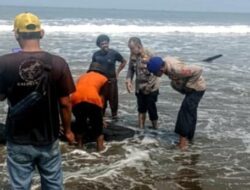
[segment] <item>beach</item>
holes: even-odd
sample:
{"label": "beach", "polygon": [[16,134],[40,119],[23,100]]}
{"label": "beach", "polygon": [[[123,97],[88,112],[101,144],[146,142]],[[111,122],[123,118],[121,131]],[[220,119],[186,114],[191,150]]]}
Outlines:
{"label": "beach", "polygon": [[[12,48],[18,47],[12,31],[13,18],[17,13],[28,10],[40,16],[45,32],[45,36],[41,43],[43,49],[65,58],[75,79],[88,68],[93,54],[98,48],[95,44],[96,37],[103,32],[111,37],[110,48],[117,50],[128,60],[130,55],[127,45],[128,38],[134,36],[140,37],[145,47],[153,50],[155,54],[162,57],[169,55],[178,57],[186,63],[200,65],[203,69],[203,74],[207,83],[207,90],[199,105],[198,114],[198,120],[194,140],[187,151],[181,151],[174,146],[179,137],[173,132],[177,115],[183,96],[171,89],[170,82],[166,76],[161,78],[160,94],[158,99],[159,123],[160,128],[156,130],[149,128],[150,123],[147,119],[145,131],[137,128],[137,113],[136,98],[134,92],[130,94],[126,91],[125,81],[127,65],[118,78],[119,92],[119,119],[116,123],[136,130],[136,135],[132,138],[117,142],[106,142],[107,149],[102,153],[96,153],[93,144],[89,144],[86,149],[77,149],[62,142],[61,146],[62,152],[65,189],[75,190],[82,189],[92,190],[96,189],[111,190],[117,189],[150,190],[180,189],[207,190],[239,189],[244,190],[250,189],[250,116],[250,89],[249,85],[250,77],[250,68],[249,64],[250,54],[250,28],[249,13],[213,13],[119,10],[54,8],[14,7],[0,7],[0,55],[10,53]],[[6,150],[4,145],[0,145],[0,189],[8,189],[8,180],[6,164]],[[4,124],[8,107],[6,101],[0,103],[0,122]],[[218,54],[224,55],[210,63],[200,61],[206,58]],[[32,189],[39,189],[39,175],[35,173]]]}

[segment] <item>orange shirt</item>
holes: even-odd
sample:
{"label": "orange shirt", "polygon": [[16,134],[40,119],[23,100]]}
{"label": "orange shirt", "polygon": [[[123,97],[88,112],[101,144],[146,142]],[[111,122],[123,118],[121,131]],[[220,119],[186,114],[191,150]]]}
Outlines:
{"label": "orange shirt", "polygon": [[101,95],[100,97],[100,91],[101,89],[107,81],[107,78],[103,75],[97,72],[96,72],[90,71],[92,72],[85,73],[80,76],[76,83],[76,91],[72,94],[71,95],[71,101],[73,106],[81,102],[85,102],[94,104],[102,108],[103,108],[104,104],[104,100],[103,99]]}

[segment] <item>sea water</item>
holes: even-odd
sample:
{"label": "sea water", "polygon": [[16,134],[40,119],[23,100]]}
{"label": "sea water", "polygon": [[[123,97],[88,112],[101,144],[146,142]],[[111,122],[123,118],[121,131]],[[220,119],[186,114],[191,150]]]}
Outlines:
{"label": "sea water", "polygon": [[[65,189],[101,189],[105,190],[122,189],[164,190],[173,189],[211,190],[234,189],[250,189],[250,107],[249,88],[250,74],[249,60],[250,56],[250,14],[228,13],[169,12],[163,11],[81,9],[61,8],[0,7],[0,55],[10,52],[12,48],[18,47],[12,31],[13,20],[16,14],[25,11],[30,11],[39,15],[46,35],[41,41],[42,48],[65,58],[69,65],[75,79],[88,68],[92,58],[92,54],[99,48],[95,46],[96,37],[103,32],[111,37],[110,47],[120,52],[125,59],[129,59],[129,51],[127,44],[129,37],[135,36],[140,37],[145,47],[153,50],[155,54],[161,56],[172,55],[180,58],[188,64],[196,64],[203,67],[203,74],[207,83],[207,90],[199,105],[197,128],[193,142],[187,151],[183,152],[177,149],[174,144],[178,140],[178,136],[173,132],[177,115],[183,96],[172,90],[166,77],[161,78],[160,94],[158,100],[159,122],[160,128],[156,131],[149,128],[151,122],[147,121],[145,130],[137,129],[137,110],[134,92],[130,94],[126,92],[125,81],[127,65],[119,77],[119,117],[118,124],[136,129],[135,137],[119,142],[106,142],[106,151],[102,153],[96,153],[91,146],[80,150],[61,142]],[[6,153],[5,146],[0,146],[0,189],[8,189],[8,179],[6,167]],[[8,108],[6,102],[0,102],[0,122],[4,122]],[[222,57],[210,63],[201,62],[201,60],[217,54],[224,54]],[[39,177],[36,173],[32,189],[39,189]]]}

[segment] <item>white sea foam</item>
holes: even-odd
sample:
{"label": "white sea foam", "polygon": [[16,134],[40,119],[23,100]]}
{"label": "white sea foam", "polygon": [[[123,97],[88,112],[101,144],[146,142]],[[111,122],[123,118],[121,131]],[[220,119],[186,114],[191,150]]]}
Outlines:
{"label": "white sea foam", "polygon": [[[184,23],[150,23],[144,20],[140,22],[118,21],[104,19],[100,20],[80,19],[73,20],[69,19],[49,20],[42,22],[47,36],[42,42],[47,49],[66,58],[69,64],[75,79],[87,69],[93,52],[98,49],[95,45],[96,36],[101,32],[111,34],[111,45],[122,53],[127,60],[129,53],[127,46],[127,38],[131,33],[141,36],[144,43],[160,55],[168,54],[181,57],[185,60],[203,67],[203,74],[206,79],[208,88],[200,104],[198,111],[198,121],[194,141],[187,153],[183,153],[172,145],[178,140],[178,136],[174,132],[174,128],[178,111],[181,105],[183,96],[175,92],[170,88],[168,77],[162,77],[159,100],[157,104],[159,115],[160,128],[156,131],[149,129],[142,130],[137,127],[137,114],[136,99],[134,92],[128,95],[124,83],[127,70],[125,67],[119,78],[119,116],[118,125],[132,127],[137,130],[135,137],[119,142],[106,142],[107,151],[103,153],[93,153],[92,148],[84,150],[74,150],[74,148],[63,148],[63,157],[64,179],[65,184],[81,185],[81,182],[92,184],[103,184],[103,188],[110,189],[129,189],[144,188],[141,184],[150,185],[148,189],[153,189],[158,182],[164,181],[162,187],[168,187],[168,189],[175,189],[179,186],[180,189],[196,187],[196,180],[200,181],[198,188],[211,189],[211,186],[225,188],[237,188],[235,184],[229,185],[234,180],[240,181],[239,189],[249,186],[249,172],[247,159],[250,152],[249,103],[249,96],[250,90],[248,86],[249,78],[249,49],[248,42],[250,38],[250,24],[234,24],[243,22],[226,22],[221,25],[212,24]],[[0,20],[0,36],[4,36],[0,49],[3,54],[17,45],[12,35],[12,22]],[[211,63],[195,62],[204,58],[219,53],[223,54],[223,57]],[[4,122],[7,110],[6,103],[0,103],[1,110],[0,121]],[[190,186],[187,187],[182,183],[186,178]],[[6,177],[6,166],[0,176]],[[185,179],[178,185],[179,180],[184,174]],[[175,188],[165,185],[171,183],[176,184]],[[151,126],[150,121],[147,117],[146,126]],[[0,186],[8,182],[0,180]],[[39,184],[36,176],[34,185]],[[193,158],[192,154],[201,155]],[[190,34],[194,36],[190,38]]]}
{"label": "white sea foam", "polygon": [[246,147],[246,152],[249,153],[250,153],[250,133],[249,133],[245,131],[245,132],[241,134],[241,137],[243,142]]}
{"label": "white sea foam", "polygon": [[[205,25],[200,26],[198,25],[194,26],[182,25],[184,26],[168,25],[164,25],[160,26],[158,25],[154,26],[142,25],[122,25],[110,24],[98,25],[89,23],[87,24],[83,24],[79,25],[75,24],[63,25],[44,25],[43,27],[46,31],[46,33],[51,33],[56,32],[76,34],[83,33],[110,33],[114,34],[135,33],[158,33],[162,34],[167,33],[171,34],[172,33],[184,33],[205,34],[238,34],[245,35],[250,34],[250,25],[237,25],[225,26]],[[0,24],[0,32],[8,32],[12,31],[13,27],[12,25]]]}

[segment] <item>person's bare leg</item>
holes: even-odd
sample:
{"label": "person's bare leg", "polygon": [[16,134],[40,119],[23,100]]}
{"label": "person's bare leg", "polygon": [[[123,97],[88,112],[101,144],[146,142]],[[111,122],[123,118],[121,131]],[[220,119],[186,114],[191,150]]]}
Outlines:
{"label": "person's bare leg", "polygon": [[99,135],[101,136],[98,136],[96,141],[97,145],[97,151],[101,151],[105,149],[104,142],[104,135]]}
{"label": "person's bare leg", "polygon": [[154,129],[158,129],[158,120],[153,120],[152,122],[152,126]]}
{"label": "person's bare leg", "polygon": [[188,139],[186,137],[180,136],[179,139],[179,143],[176,145],[182,150],[187,150],[188,146]]}
{"label": "person's bare leg", "polygon": [[76,137],[77,144],[78,148],[83,148],[83,135],[81,135],[77,134]]}
{"label": "person's bare leg", "polygon": [[138,124],[140,128],[144,128],[145,127],[146,113],[139,113],[138,116]]}

